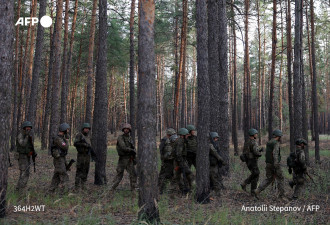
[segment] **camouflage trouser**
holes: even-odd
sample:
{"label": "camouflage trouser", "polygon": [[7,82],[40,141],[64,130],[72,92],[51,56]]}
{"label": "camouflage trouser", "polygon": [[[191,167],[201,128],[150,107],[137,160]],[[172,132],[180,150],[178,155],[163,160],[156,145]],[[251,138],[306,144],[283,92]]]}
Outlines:
{"label": "camouflage trouser", "polygon": [[[174,159],[174,166],[175,170],[174,175],[174,181],[179,187],[181,192],[188,192],[191,190],[192,186],[192,181],[193,183],[194,178],[193,174],[187,164],[186,160],[184,160],[181,162],[175,161]],[[182,174],[182,178],[181,176]]]}
{"label": "camouflage trouser", "polygon": [[86,153],[87,154],[78,153],[77,158],[76,171],[75,184],[75,188],[77,189],[82,187],[83,189],[85,184],[85,183],[87,180],[87,178],[90,166],[90,155]]}
{"label": "camouflage trouser", "polygon": [[274,180],[275,178],[277,181],[279,193],[279,196],[282,197],[284,196],[284,188],[283,184],[284,180],[283,173],[280,165],[277,165],[275,166],[271,164],[267,163],[266,166],[266,178],[261,184],[258,188],[259,192],[263,191],[263,190],[271,184]]}
{"label": "camouflage trouser", "polygon": [[18,191],[23,189],[26,188],[30,173],[30,171],[31,157],[26,154],[19,154],[19,159],[18,159],[20,174],[16,189]]}
{"label": "camouflage trouser", "polygon": [[173,160],[165,160],[163,161],[162,162],[161,169],[159,175],[158,184],[160,193],[162,193],[164,191],[166,183],[167,180],[172,181],[174,173],[173,175],[173,171],[174,169],[173,164]]}
{"label": "camouflage trouser", "polygon": [[131,190],[134,190],[136,186],[137,180],[137,175],[135,169],[135,165],[134,167],[133,160],[129,157],[124,157],[120,156],[119,159],[118,164],[116,169],[117,173],[117,174],[113,181],[112,190],[115,190],[121,181],[123,177],[125,169],[129,174],[130,180],[130,184]]}
{"label": "camouflage trouser", "polygon": [[216,194],[216,195],[220,195],[220,191],[223,187],[222,178],[219,172],[219,166],[217,165],[210,165],[210,183],[212,187],[212,190],[214,190]]}
{"label": "camouflage trouser", "polygon": [[52,179],[50,189],[50,191],[55,191],[56,187],[57,189],[59,185],[65,190],[62,191],[67,191],[68,187],[69,178],[66,169],[66,158],[61,156],[62,157],[57,158],[53,158],[54,169],[54,173]]}
{"label": "camouflage trouser", "polygon": [[249,159],[247,163],[247,166],[251,173],[251,174],[244,182],[245,185],[251,184],[251,192],[253,192],[257,187],[257,185],[259,178],[260,171],[259,170],[257,160]]}
{"label": "camouflage trouser", "polygon": [[187,156],[186,157],[188,165],[189,168],[191,168],[192,164],[195,168],[196,170],[196,153],[191,152],[187,152]]}
{"label": "camouflage trouser", "polygon": [[305,180],[304,175],[303,173],[293,173],[293,183],[295,186],[294,192],[293,195],[294,198],[298,198],[303,188]]}

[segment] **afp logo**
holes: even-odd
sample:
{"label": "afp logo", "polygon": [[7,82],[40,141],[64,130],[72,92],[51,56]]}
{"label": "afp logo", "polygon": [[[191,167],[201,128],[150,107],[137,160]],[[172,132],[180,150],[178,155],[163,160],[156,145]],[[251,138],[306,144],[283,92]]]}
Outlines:
{"label": "afp logo", "polygon": [[[15,25],[16,27],[17,25],[28,26],[30,23],[33,26],[39,22],[39,19],[36,17],[20,17],[17,21]],[[45,28],[49,28],[52,24],[52,18],[48,16],[44,15],[40,20],[40,24]]]}

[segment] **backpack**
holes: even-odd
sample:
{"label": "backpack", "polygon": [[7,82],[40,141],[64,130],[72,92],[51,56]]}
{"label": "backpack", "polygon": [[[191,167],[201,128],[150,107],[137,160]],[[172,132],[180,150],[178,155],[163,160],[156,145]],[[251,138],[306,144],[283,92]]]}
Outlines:
{"label": "backpack", "polygon": [[287,165],[289,168],[293,168],[297,166],[296,160],[297,156],[296,156],[295,152],[291,152],[287,159]]}

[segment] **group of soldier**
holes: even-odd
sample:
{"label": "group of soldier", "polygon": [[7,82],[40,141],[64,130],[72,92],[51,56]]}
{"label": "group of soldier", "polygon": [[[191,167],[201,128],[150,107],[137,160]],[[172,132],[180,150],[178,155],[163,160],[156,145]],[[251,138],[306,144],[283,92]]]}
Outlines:
{"label": "group of soldier", "polygon": [[[284,189],[284,178],[281,163],[281,158],[280,141],[283,134],[281,130],[274,130],[272,134],[273,136],[271,140],[267,142],[265,155],[266,161],[266,179],[257,188],[260,172],[258,166],[258,160],[264,148],[259,147],[256,140],[259,132],[255,129],[250,129],[248,132],[249,138],[244,142],[243,153],[240,157],[243,162],[246,162],[247,166],[251,173],[251,175],[241,183],[242,190],[246,191],[246,186],[250,184],[251,186],[251,194],[257,198],[260,193],[276,180],[280,199],[287,200]],[[298,199],[305,181],[304,175],[307,170],[304,149],[308,142],[302,138],[298,138],[295,143],[296,147],[290,154],[287,160],[289,174],[292,174],[292,168],[293,170],[293,179],[289,183],[290,187],[295,189],[291,199],[293,200]]]}
{"label": "group of soldier", "polygon": [[[158,181],[159,193],[163,194],[166,188],[166,184],[170,183],[169,191],[178,191],[184,194],[191,192],[194,181],[194,175],[191,169],[192,166],[196,167],[197,138],[195,126],[189,125],[185,128],[180,128],[177,133],[173,128],[167,129],[166,136],[162,139],[159,147],[161,159],[161,168]],[[251,184],[251,194],[257,198],[260,192],[276,180],[280,198],[285,198],[284,187],[284,180],[281,163],[280,141],[283,134],[281,130],[274,130],[272,139],[266,143],[266,178],[258,188],[259,175],[258,160],[263,149],[259,147],[256,140],[258,135],[258,131],[254,129],[248,130],[249,138],[244,142],[243,153],[240,157],[242,161],[246,163],[251,175],[240,185],[245,192],[247,185]],[[54,171],[49,191],[53,192],[59,188],[64,192],[68,190],[68,185],[69,177],[67,172],[74,161],[73,159],[67,164],[66,157],[69,147],[69,132],[70,126],[64,123],[59,126],[58,135],[52,138],[51,149],[51,154],[53,158]],[[131,124],[124,124],[122,128],[123,135],[118,136],[116,148],[119,157],[114,180],[110,191],[113,192],[121,182],[125,170],[128,172],[130,180],[130,187],[133,192],[136,188],[137,180],[137,175],[135,167],[136,163],[136,150],[130,134],[131,130]],[[22,191],[26,188],[32,163],[37,155],[35,151],[32,130],[32,124],[28,121],[22,122],[22,129],[17,138],[17,145],[15,156],[19,163],[20,176],[16,187],[17,191]],[[77,150],[77,158],[75,184],[75,191],[84,190],[90,166],[90,161],[96,161],[97,157],[92,148],[90,134],[91,127],[89,123],[84,123],[81,128],[80,132],[75,136],[74,143]],[[221,156],[220,147],[219,136],[217,132],[209,132],[209,167],[210,186],[216,196],[219,196],[221,191],[224,187],[219,169],[227,164]],[[306,173],[306,167],[304,151],[304,146],[308,145],[304,139],[300,138],[296,140],[296,148],[287,159],[290,175],[293,169],[293,180],[289,182],[292,189],[294,186],[294,193],[292,199],[297,199],[301,191],[304,184],[304,173]]]}

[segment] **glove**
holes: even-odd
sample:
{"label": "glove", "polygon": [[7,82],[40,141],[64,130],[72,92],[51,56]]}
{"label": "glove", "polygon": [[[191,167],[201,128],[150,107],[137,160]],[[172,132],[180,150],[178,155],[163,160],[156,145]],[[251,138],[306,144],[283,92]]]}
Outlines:
{"label": "glove", "polygon": [[288,170],[289,174],[292,174],[292,168],[290,166]]}
{"label": "glove", "polygon": [[15,160],[19,160],[19,153],[17,152],[15,152],[14,155]]}

